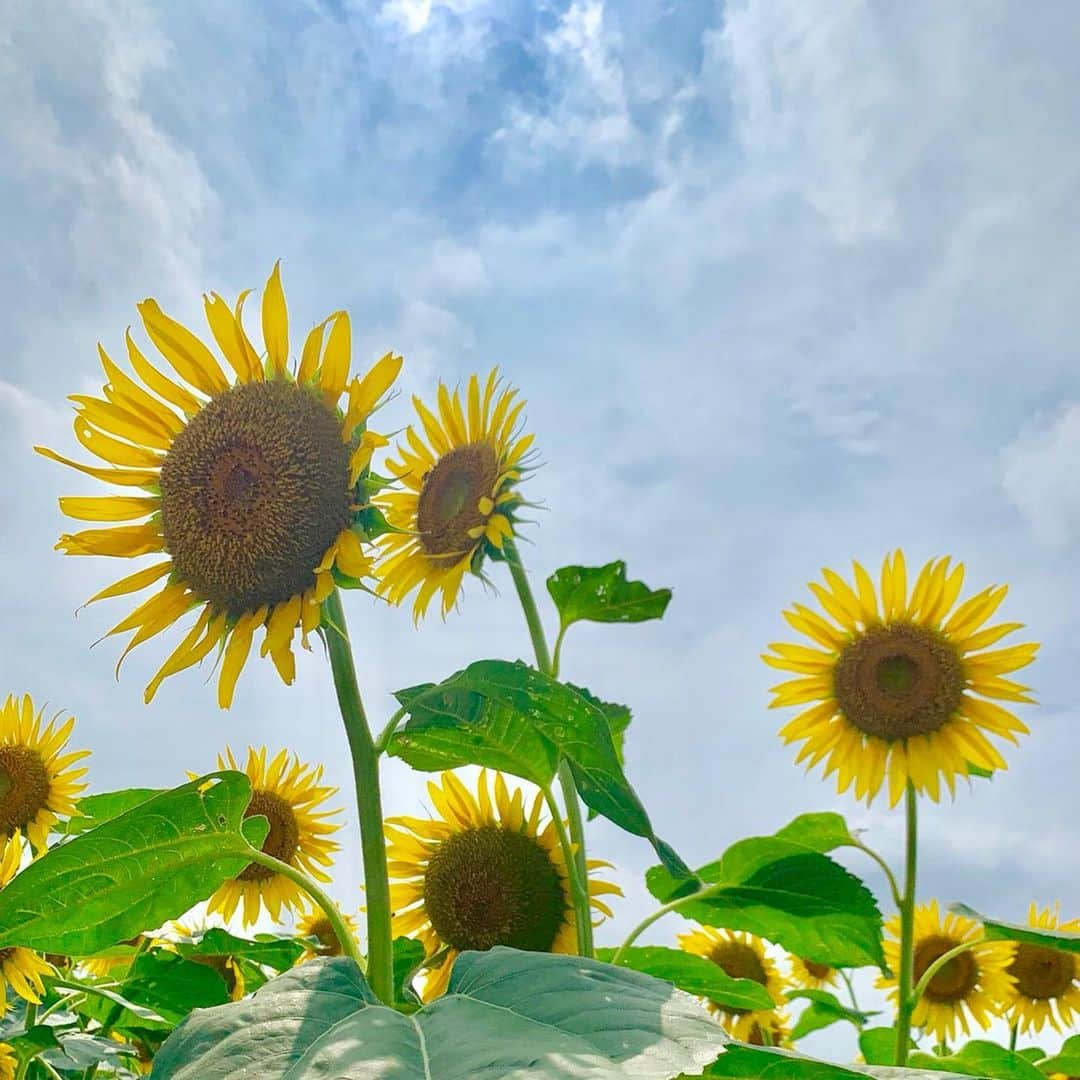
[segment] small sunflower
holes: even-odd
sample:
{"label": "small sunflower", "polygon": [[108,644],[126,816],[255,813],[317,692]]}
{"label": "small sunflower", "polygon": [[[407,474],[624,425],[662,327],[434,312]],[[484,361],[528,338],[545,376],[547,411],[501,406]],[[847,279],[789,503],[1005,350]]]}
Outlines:
{"label": "small sunflower", "polygon": [[91,751],[63,752],[75,723],[72,716],[57,728],[55,718],[43,726],[43,711],[36,712],[28,694],[20,699],[10,694],[0,709],[0,839],[11,837],[17,832],[23,832],[37,851],[45,848],[51,827],[63,816],[76,814],[76,798],[86,785],[80,782],[88,770],[74,767]]}
{"label": "small sunflower", "polygon": [[384,492],[374,500],[397,531],[380,536],[379,593],[397,605],[418,588],[413,607],[414,619],[422,619],[434,594],[440,590],[443,617],[455,605],[466,571],[479,574],[484,555],[501,555],[505,541],[514,535],[514,512],[522,503],[516,487],[526,468],[533,434],[521,434],[519,422],[525,401],[514,401],[518,390],[501,387],[496,370],[491,371],[482,390],[477,375],[470,376],[464,406],[458,389],[451,394],[441,382],[438,391],[438,417],[417,398],[413,399],[428,443],[410,426],[406,432],[407,444],[397,446],[401,461],[387,464],[407,490]]}
{"label": "small sunflower", "polygon": [[[1014,983],[998,997],[1003,1016],[1023,1034],[1033,1031],[1037,1033],[1046,1025],[1059,1032],[1072,1026],[1076,1014],[1080,1013],[1080,965],[1075,954],[1027,943],[1018,943],[1008,971]],[[1056,909],[1048,908],[1041,910],[1033,903],[1029,909],[1028,923],[1032,928],[1080,932],[1080,919],[1060,923]]]}
{"label": "small sunflower", "polygon": [[790,980],[793,985],[801,988],[818,989],[837,986],[838,981],[838,970],[828,965],[808,960],[792,955],[790,959]]}
{"label": "small sunflower", "polygon": [[869,574],[854,562],[854,589],[830,569],[823,570],[826,585],[809,585],[829,619],[798,603],[783,615],[792,627],[808,636],[819,648],[774,642],[763,659],[771,666],[801,676],[773,687],[771,708],[814,703],[780,730],[785,742],[803,741],[796,762],[808,760],[808,769],[826,758],[825,776],[835,772],[840,793],[854,784],[856,797],[871,801],[888,778],[890,804],[895,806],[909,782],[937,802],[942,778],[954,794],[956,776],[969,776],[971,766],[992,770],[1008,768],[1004,758],[985,736],[994,735],[1015,743],[1029,729],[997,700],[1032,703],[1027,687],[1003,677],[1031,663],[1039,646],[1032,642],[986,651],[1023,623],[1004,623],[983,629],[1005,597],[1007,586],[990,586],[954,608],[965,576],[962,563],[951,569],[949,557],[927,561],[908,596],[904,556],[899,551],[883,560],[880,603]]}
{"label": "small sunflower", "polygon": [[[933,976],[913,1012],[912,1024],[929,1032],[940,1042],[953,1042],[958,1028],[966,1036],[970,1034],[969,1018],[985,1030],[990,1026],[991,1019],[999,1015],[997,1003],[1009,991],[1013,981],[1008,973],[1014,945],[1004,941],[986,941],[952,959]],[[916,906],[914,926],[914,983],[918,982],[933,962],[958,945],[982,939],[982,931],[975,921],[949,912],[942,922],[937,901]],[[897,977],[900,961],[900,919],[898,915],[887,921],[886,930],[893,936],[884,941],[885,956],[893,975],[879,978],[877,985],[889,990],[889,997],[895,1004],[899,994]]]}
{"label": "small sunflower", "polygon": [[291,643],[299,627],[305,647],[338,576],[358,581],[371,573],[362,519],[369,503],[363,480],[374,449],[388,442],[365,424],[396,378],[402,359],[388,353],[362,378],[349,379],[351,332],[348,314],[337,311],[308,333],[296,371],[290,369],[288,313],[277,264],[264,289],[262,311],[265,363],[251,343],[242,324],[243,293],[232,310],[216,292],[204,298],[209,328],[236,379],[232,382],[211,350],[192,332],[162,312],[152,298],[137,305],[147,335],[180,379],[167,376],[147,360],[128,332],[126,344],[136,382],[98,346],[106,380],[102,398],[76,394],[75,435],[84,448],[107,463],[108,468],[82,465],[40,446],[37,452],[131,493],[101,497],[64,497],[59,504],[68,517],[109,525],[62,536],[56,546],[66,554],[131,558],[162,553],[166,557],[97,593],[89,602],[133,593],[165,583],[108,634],[132,633],[125,654],[196,610],[196,620],[145,690],[149,702],[164,679],[222,650],[218,703],[227,709],[258,629],[266,629],[260,652],[271,657],[283,681],[291,684],[296,669]]}
{"label": "small sunflower", "polygon": [[[305,950],[298,963],[321,957],[342,956],[344,951],[337,934],[325,913],[319,907],[311,907],[298,914],[295,933],[297,937],[314,938],[316,943],[306,945]],[[339,913],[350,933],[356,938],[360,932],[355,919],[338,908]]]}
{"label": "small sunflower", "polygon": [[0,1080],[15,1080],[18,1067],[18,1060],[15,1054],[14,1049],[11,1045],[5,1042],[0,1042]]}
{"label": "small sunflower", "polygon": [[[440,784],[430,780],[428,790],[440,819],[401,817],[387,819],[385,831],[387,837],[394,935],[415,936],[423,943],[428,960],[443,954],[432,964],[423,992],[427,1001],[445,991],[455,957],[464,950],[486,950],[498,945],[540,952],[574,953],[576,949],[576,921],[563,854],[553,821],[541,827],[542,794],[538,793],[527,813],[521,788],[510,793],[501,774],[495,774],[493,801],[486,771],[481,771],[475,796],[451,772],[443,772]],[[593,878],[588,882],[592,908],[610,918],[611,910],[600,896],[622,894],[617,885]],[[587,860],[588,871],[611,865],[599,860]]]}
{"label": "small sunflower", "polygon": [[124,952],[87,957],[78,959],[77,964],[86,975],[98,978],[105,978],[126,972],[133,962],[136,954],[129,949],[139,946],[142,936],[138,935],[121,943],[128,948]]}
{"label": "small sunflower", "polygon": [[752,1026],[745,1040],[749,1045],[756,1046],[785,1047],[790,1045],[791,1033],[789,1019],[786,1013],[779,1009],[756,1021]]}
{"label": "small sunflower", "polygon": [[[15,946],[0,947],[0,1017],[7,1012],[7,991],[8,985],[21,998],[35,1005],[40,1003],[45,990],[42,977],[53,974],[53,968],[41,956],[29,949]],[[0,856],[0,889],[7,885],[19,871],[23,855],[23,844],[21,835],[17,832],[5,841]]]}
{"label": "small sunflower", "polygon": [[[309,877],[324,883],[330,880],[324,869],[332,864],[332,855],[340,846],[329,838],[341,825],[327,820],[341,811],[318,811],[338,789],[321,785],[323,768],[306,765],[283,749],[268,764],[266,747],[257,750],[250,748],[244,771],[251,782],[252,796],[244,816],[266,816],[270,826],[262,851],[300,870]],[[208,901],[207,913],[219,913],[228,922],[243,901],[242,924],[248,926],[257,921],[262,906],[276,923],[280,920],[282,909],[293,911],[306,895],[295,883],[259,864],[252,863],[218,889]],[[217,758],[219,769],[241,769],[229,748]]]}
{"label": "small sunflower", "polygon": [[[765,987],[777,1006],[783,1004],[786,981],[774,960],[767,954],[766,943],[761,938],[749,933],[703,927],[678,936],[682,950],[714,962],[731,978],[749,979]],[[776,1010],[751,1010],[733,1009],[706,999],[705,1004],[732,1037],[741,1041],[750,1041],[754,1033],[763,1043],[762,1030],[782,1035],[784,1016]]]}

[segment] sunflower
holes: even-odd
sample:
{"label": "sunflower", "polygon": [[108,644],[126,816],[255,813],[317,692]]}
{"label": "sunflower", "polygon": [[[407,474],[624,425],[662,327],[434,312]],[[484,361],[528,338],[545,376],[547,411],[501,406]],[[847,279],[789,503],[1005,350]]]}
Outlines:
{"label": "sunflower", "polygon": [[838,981],[838,970],[828,965],[819,963],[792,955],[790,959],[790,980],[793,986],[804,988],[819,989],[836,986]]}
{"label": "sunflower", "polygon": [[[1017,944],[1008,971],[1014,982],[999,997],[1002,1015],[1023,1034],[1041,1031],[1045,1024],[1059,1032],[1072,1025],[1075,1013],[1080,1013],[1080,966],[1076,955],[1038,945],[1023,942]],[[1028,923],[1032,928],[1080,932],[1080,919],[1059,923],[1057,909],[1040,910],[1034,902],[1029,909]]]}
{"label": "sunflower", "polygon": [[[1008,970],[1014,952],[1012,942],[986,941],[948,961],[931,979],[913,1012],[912,1024],[929,1032],[940,1042],[953,1042],[958,1027],[965,1036],[970,1035],[969,1017],[985,1030],[999,1013],[997,1004],[1013,984]],[[936,900],[916,907],[914,923],[914,984],[918,982],[932,963],[956,946],[981,939],[982,931],[975,921],[949,912],[942,921]],[[889,996],[895,1005],[899,994],[897,976],[900,963],[900,918],[898,914],[886,922],[886,930],[894,937],[884,939],[885,956],[893,975],[880,977],[876,985],[889,991]]]}
{"label": "sunflower", "polygon": [[[81,958],[77,962],[79,967],[89,976],[100,978],[105,978],[126,972],[135,958],[136,953],[130,950],[139,946],[143,935],[137,935],[121,943],[126,949],[122,952]],[[153,943],[157,944],[156,938]]]}
{"label": "sunflower", "polygon": [[[261,850],[318,881],[327,883],[330,879],[323,868],[330,866],[338,844],[329,838],[341,825],[326,820],[341,811],[318,810],[338,789],[320,785],[324,768],[306,765],[283,749],[267,764],[267,747],[256,750],[250,747],[244,771],[251,782],[252,796],[244,816],[264,816],[271,825]],[[293,911],[306,894],[292,881],[259,864],[251,863],[235,877],[224,883],[208,901],[207,913],[219,913],[228,922],[243,901],[242,923],[245,927],[255,923],[263,906],[275,922],[279,921],[283,909]],[[229,748],[218,759],[218,768],[236,770],[240,767]]]}
{"label": "sunflower", "polygon": [[388,467],[399,479],[406,490],[384,492],[374,500],[396,531],[380,536],[379,593],[397,605],[418,588],[413,607],[414,619],[421,619],[436,591],[441,591],[443,617],[455,605],[465,572],[480,574],[484,555],[501,556],[505,542],[514,535],[514,511],[523,504],[516,487],[528,465],[528,451],[535,436],[520,432],[519,422],[525,401],[514,401],[518,390],[501,387],[496,369],[491,371],[482,390],[476,374],[469,379],[464,406],[458,389],[451,394],[441,382],[438,391],[438,417],[417,398],[413,399],[427,442],[410,426],[406,432],[407,444],[396,447],[401,460],[388,462]]}
{"label": "sunflower", "polygon": [[[777,1006],[783,1004],[786,981],[775,962],[768,954],[764,940],[749,933],[703,927],[677,936],[682,950],[715,962],[730,978],[749,979],[764,986]],[[784,1016],[776,1010],[751,1010],[735,1009],[706,999],[705,1004],[729,1034],[737,1040],[748,1041],[756,1034],[759,1041],[764,1042],[762,1031],[783,1035]]]}
{"label": "sunflower", "polygon": [[[538,793],[527,813],[521,788],[510,793],[501,774],[495,775],[493,800],[486,770],[480,773],[475,797],[453,773],[443,772],[440,784],[430,780],[427,790],[441,819],[391,818],[386,821],[389,866],[394,935],[416,936],[424,945],[430,968],[423,995],[428,1001],[446,990],[455,957],[464,950],[484,950],[500,945],[540,952],[576,953],[576,919],[568,882],[568,873],[554,822],[541,826],[542,793]],[[606,917],[612,915],[602,896],[622,893],[614,883],[593,879],[588,882],[592,907]],[[588,871],[611,865],[599,860],[587,860]]]}
{"label": "sunflower", "polygon": [[[335,930],[324,912],[319,907],[311,907],[297,914],[296,933],[298,937],[315,938],[315,943],[307,944],[305,950],[298,963],[321,957],[343,956],[344,950]],[[347,928],[354,938],[358,936],[359,930],[355,919],[338,908],[339,913]]]}
{"label": "sunflower", "polygon": [[871,801],[888,777],[890,805],[895,805],[910,782],[937,802],[942,778],[954,794],[956,775],[968,776],[973,766],[987,770],[1006,769],[1006,761],[987,738],[987,733],[1014,742],[1029,729],[997,700],[1031,703],[1029,688],[1004,677],[1032,662],[1039,645],[1028,643],[987,651],[989,647],[1024,624],[1004,623],[983,629],[1005,597],[1007,586],[991,586],[955,607],[965,572],[960,564],[951,569],[949,557],[927,561],[908,596],[904,556],[899,550],[882,566],[880,603],[869,574],[854,562],[854,589],[830,569],[823,570],[826,585],[809,584],[829,619],[798,603],[783,615],[792,627],[808,636],[819,648],[775,642],[763,659],[772,666],[801,676],[773,687],[772,707],[812,704],[780,730],[785,742],[803,741],[796,762],[808,760],[808,769],[826,758],[825,775],[836,773],[840,793],[854,784],[856,797]]}
{"label": "sunflower", "polygon": [[292,683],[296,666],[291,644],[298,627],[304,640],[320,624],[321,606],[339,579],[351,584],[369,575],[372,566],[363,546],[367,493],[363,480],[374,449],[387,440],[365,428],[367,420],[396,378],[402,359],[388,353],[362,378],[349,379],[351,332],[348,314],[336,311],[308,333],[297,368],[290,370],[288,315],[277,264],[263,293],[262,326],[267,355],[264,363],[242,327],[243,292],[232,311],[216,292],[203,299],[210,330],[236,378],[231,382],[208,346],[149,299],[137,306],[147,335],[180,379],[167,376],[149,362],[128,333],[127,352],[137,383],[98,346],[106,381],[102,398],[76,394],[75,436],[84,447],[109,467],[82,465],[43,447],[38,452],[130,493],[98,497],[64,497],[60,509],[74,519],[110,524],[62,536],[56,547],[67,555],[167,556],[97,593],[88,603],[162,585],[105,636],[132,632],[124,654],[197,610],[196,620],[145,690],[148,703],[165,678],[195,664],[219,647],[222,651],[218,704],[227,709],[258,629],[266,629],[259,653],[270,656],[284,682]]}
{"label": "sunflower", "polygon": [[779,1009],[754,1022],[745,1040],[749,1045],[758,1046],[784,1047],[790,1045],[791,1030],[788,1017],[786,1013]]}
{"label": "sunflower", "polygon": [[0,1080],[14,1080],[18,1066],[18,1060],[15,1054],[14,1049],[11,1045],[5,1042],[0,1042]]}
{"label": "sunflower", "polygon": [[[41,976],[54,974],[51,965],[35,952],[22,947],[10,946],[0,948],[0,1017],[7,1012],[7,991],[8,985],[20,997],[33,1004],[39,1004],[45,989]],[[19,871],[23,855],[23,844],[21,835],[17,832],[5,841],[0,856],[0,889],[8,884]]]}
{"label": "sunflower", "polygon": [[74,766],[89,755],[90,751],[63,752],[74,725],[74,718],[70,717],[57,728],[55,718],[43,726],[43,711],[36,712],[31,698],[27,694],[21,700],[10,694],[0,709],[0,839],[12,837],[16,832],[23,832],[36,850],[44,849],[51,828],[60,818],[76,814],[76,797],[87,785],[79,782],[88,770]]}

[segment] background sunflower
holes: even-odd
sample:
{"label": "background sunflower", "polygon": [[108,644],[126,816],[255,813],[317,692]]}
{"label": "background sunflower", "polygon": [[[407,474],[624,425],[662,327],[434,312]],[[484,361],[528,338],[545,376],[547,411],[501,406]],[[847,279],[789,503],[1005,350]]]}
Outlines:
{"label": "background sunflower", "polygon": [[[1017,944],[1008,970],[1012,983],[999,995],[1001,1009],[1011,1025],[1015,1025],[1021,1034],[1041,1031],[1045,1025],[1059,1032],[1071,1026],[1076,1015],[1080,1013],[1080,967],[1074,954],[1023,942]],[[1041,909],[1032,902],[1028,915],[1028,925],[1034,928],[1057,929],[1073,933],[1080,933],[1080,918],[1060,923],[1057,907]]]}
{"label": "background sunflower", "polygon": [[[321,908],[309,905],[297,915],[295,934],[299,937],[314,938],[317,943],[308,944],[298,963],[321,957],[337,956],[344,955],[342,945],[334,928]],[[359,927],[354,917],[342,911],[339,905],[338,910],[345,925],[356,939],[359,935]]]}
{"label": "background sunflower", "polygon": [[[9,986],[18,996],[35,1005],[40,1003],[45,990],[42,977],[54,974],[52,966],[38,954],[29,949],[13,946],[0,947],[0,1018],[7,1012],[7,990]],[[0,858],[0,889],[7,885],[19,871],[23,856],[23,841],[21,835],[17,832],[4,842]]]}
{"label": "background sunflower", "polygon": [[828,987],[835,987],[839,981],[838,970],[830,966],[791,955],[789,959],[790,965],[790,981],[793,986],[814,989],[820,989]]}
{"label": "background sunflower", "polygon": [[[452,772],[443,772],[440,783],[429,781],[428,791],[439,817],[432,820],[407,816],[386,819],[394,935],[415,936],[423,943],[431,968],[424,987],[425,1000],[445,992],[455,957],[464,950],[487,950],[499,944],[525,950],[570,953],[576,952],[576,919],[569,889],[567,869],[553,821],[542,824],[543,794],[538,792],[527,812],[522,789],[509,790],[502,775],[496,773],[492,793],[486,769],[479,776],[474,796]],[[588,883],[591,907],[605,917],[612,913],[601,897],[622,894],[618,885],[591,877]],[[589,872],[610,865],[599,860],[588,860]]]}

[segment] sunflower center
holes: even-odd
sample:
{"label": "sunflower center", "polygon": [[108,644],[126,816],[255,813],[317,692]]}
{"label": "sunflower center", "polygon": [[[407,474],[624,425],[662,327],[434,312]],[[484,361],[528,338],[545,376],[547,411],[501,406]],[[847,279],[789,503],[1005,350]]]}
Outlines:
{"label": "sunflower center", "polygon": [[335,931],[327,918],[323,917],[318,919],[307,931],[307,936],[313,936],[320,942],[316,950],[320,956],[339,956],[343,954],[341,943]]}
{"label": "sunflower center", "polygon": [[818,980],[823,980],[828,978],[831,974],[833,969],[828,965],[823,964],[803,959],[802,963],[811,977]]}
{"label": "sunflower center", "polygon": [[1060,997],[1070,988],[1077,974],[1075,957],[1070,954],[1040,946],[1023,943],[1018,945],[1008,972],[1016,979],[1016,990],[1027,998],[1037,1000],[1050,1000]]}
{"label": "sunflower center", "polygon": [[[768,977],[761,959],[753,948],[745,943],[736,941],[725,941],[716,945],[709,956],[729,977],[749,979],[762,985],[767,985]],[[745,1015],[750,1010],[736,1009],[724,1005],[724,1011],[733,1015]]]}
{"label": "sunflower center", "polygon": [[966,684],[960,654],[942,634],[922,626],[901,623],[869,628],[843,649],[834,668],[834,694],[845,717],[864,734],[891,742],[936,732],[946,724],[960,706]]}
{"label": "sunflower center", "polygon": [[478,538],[469,534],[484,525],[488,515],[481,513],[479,506],[481,499],[492,496],[499,475],[497,454],[491,447],[482,443],[474,443],[449,450],[424,477],[418,500],[417,527],[423,551],[429,556],[454,556],[463,554],[474,546]]}
{"label": "sunflower center", "polygon": [[498,945],[533,951],[550,951],[566,919],[567,901],[562,880],[548,853],[535,838],[490,825],[465,830],[444,840],[430,858],[424,882],[425,907],[434,929],[441,940],[457,950],[486,950]]}
{"label": "sunflower center", "polygon": [[[299,846],[300,829],[292,806],[282,797],[275,792],[255,790],[243,817],[262,816],[269,821],[269,830],[260,850],[284,862],[290,863]],[[265,881],[275,876],[275,871],[251,862],[237,877],[243,881]]]}
{"label": "sunflower center", "polygon": [[[926,998],[931,1001],[946,1004],[965,1000],[978,983],[978,967],[972,952],[965,952],[951,959],[936,972],[929,982],[925,992]],[[914,956],[914,976],[916,983],[934,962],[960,943],[942,935],[935,935],[916,944]]]}
{"label": "sunflower center", "polygon": [[210,401],[175,439],[161,468],[161,513],[165,547],[172,558],[178,575],[205,599],[232,614],[274,604],[307,591],[314,583],[316,565],[350,520],[349,469],[350,447],[342,441],[342,426],[336,412],[313,393],[288,381],[238,384]]}
{"label": "sunflower center", "polygon": [[49,778],[45,763],[39,751],[31,747],[19,745],[0,746],[0,834],[9,837],[18,829],[24,830],[40,811],[47,808],[50,786]]}

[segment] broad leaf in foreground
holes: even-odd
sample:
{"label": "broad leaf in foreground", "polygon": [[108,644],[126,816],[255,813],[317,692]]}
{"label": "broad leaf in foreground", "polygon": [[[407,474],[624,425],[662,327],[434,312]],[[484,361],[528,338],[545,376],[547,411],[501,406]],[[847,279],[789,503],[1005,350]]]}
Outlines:
{"label": "broad leaf in foreground", "polygon": [[88,956],[183,914],[249,863],[251,849],[245,832],[255,845],[261,844],[267,826],[265,818],[242,819],[252,791],[247,777],[238,771],[216,772],[156,796],[53,849],[20,872],[0,893],[0,947],[15,945],[72,956]]}
{"label": "broad leaf in foreground", "polygon": [[77,806],[77,816],[58,821],[53,827],[54,832],[69,835],[76,835],[86,832],[102,823],[138,806],[155,796],[162,793],[162,789],[132,788],[80,797]]}
{"label": "broad leaf in foreground", "polygon": [[692,999],[663,982],[640,973],[577,957],[521,952],[499,947],[484,953],[464,953],[456,959],[448,993],[409,1017],[377,1004],[357,967],[347,958],[311,961],[267,984],[251,999],[194,1014],[180,1025],[155,1059],[153,1077],[175,1080],[310,1080],[331,1076],[362,1076],[367,1080],[470,1080],[515,1075],[542,1080],[563,1080],[570,1075],[602,1080],[633,1076],[643,1080],[667,1080],[680,1075],[698,1076],[728,1042],[723,1032]]}
{"label": "broad leaf in foreground", "polygon": [[[941,1073],[906,1067],[881,1067],[858,1065],[842,1066],[799,1056],[779,1049],[753,1047],[742,1044],[731,1044],[728,1049],[704,1074],[709,1077],[739,1078],[743,1080],[864,1080],[867,1075],[883,1080],[943,1080]],[[977,1074],[965,1076],[964,1080],[986,1080]]]}

